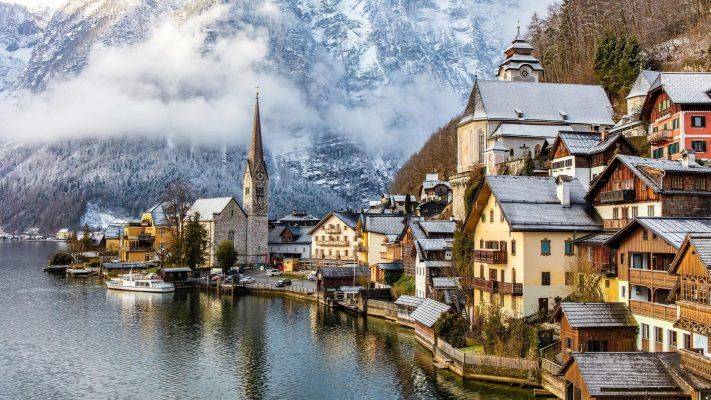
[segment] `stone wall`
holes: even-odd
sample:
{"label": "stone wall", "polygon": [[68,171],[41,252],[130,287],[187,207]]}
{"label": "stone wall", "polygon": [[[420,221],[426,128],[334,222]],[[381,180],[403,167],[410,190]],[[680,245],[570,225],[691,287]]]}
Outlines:
{"label": "stone wall", "polygon": [[268,263],[268,216],[261,216],[253,215],[248,217],[246,240],[247,245],[248,263]]}
{"label": "stone wall", "polygon": [[667,217],[707,217],[711,211],[711,197],[707,196],[683,195],[664,195],[662,198],[662,216]]}
{"label": "stone wall", "polygon": [[226,240],[229,240],[230,232],[234,232],[234,238],[233,242],[237,253],[242,257],[238,257],[238,263],[246,261],[244,256],[247,252],[247,223],[246,216],[235,200],[233,199],[221,214],[215,216],[214,229],[214,233],[211,239],[211,266],[218,266],[214,254],[220,243]]}

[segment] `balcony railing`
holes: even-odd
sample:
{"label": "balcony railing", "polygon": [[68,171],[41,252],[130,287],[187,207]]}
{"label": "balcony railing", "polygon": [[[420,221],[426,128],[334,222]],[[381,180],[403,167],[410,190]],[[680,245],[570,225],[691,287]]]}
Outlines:
{"label": "balcony railing", "polygon": [[649,135],[648,138],[649,143],[653,145],[661,144],[673,140],[674,136],[673,132],[670,130],[664,130],[662,129]]}
{"label": "balcony railing", "polygon": [[315,240],[314,242],[317,246],[328,247],[349,247],[351,243],[350,241],[336,240]]}
{"label": "balcony railing", "polygon": [[675,305],[667,305],[638,300],[629,300],[629,306],[632,312],[636,314],[664,320],[671,322],[677,321],[677,310]]}
{"label": "balcony railing", "polygon": [[339,227],[325,227],[324,229],[325,233],[330,234],[340,234],[341,232],[341,228]]}
{"label": "balcony railing", "polygon": [[629,271],[629,280],[631,284],[668,289],[673,289],[677,283],[678,277],[670,275],[665,271],[650,270],[630,268]]}
{"label": "balcony railing", "polygon": [[154,251],[153,247],[134,246],[130,247],[129,246],[129,251],[138,252],[150,252]]}
{"label": "balcony railing", "polygon": [[140,241],[144,241],[151,242],[155,240],[155,237],[149,234],[144,233],[138,235],[137,238]]}
{"label": "balcony railing", "polygon": [[493,264],[503,264],[507,263],[507,252],[502,250],[474,250],[473,259],[478,262],[483,262]]}
{"label": "balcony railing", "polygon": [[679,320],[677,324],[684,328],[696,327],[696,329],[703,327],[703,330],[707,333],[711,332],[711,305],[684,300],[677,300],[677,304],[679,307]]}
{"label": "balcony railing", "polygon": [[603,229],[611,229],[618,230],[624,228],[630,221],[627,219],[607,219],[603,220]]}
{"label": "balcony railing", "polygon": [[461,278],[462,283],[472,288],[478,289],[487,292],[492,293],[509,294],[507,295],[519,296],[523,294],[523,284],[519,283],[511,283],[488,280],[470,276]]}
{"label": "balcony railing", "polygon": [[705,357],[700,349],[679,349],[678,352],[680,356],[680,365],[685,369],[691,371],[700,376],[706,379],[711,379],[711,358]]}
{"label": "balcony railing", "polygon": [[368,246],[360,244],[357,244],[355,247],[355,251],[358,252],[368,252],[369,249]]}
{"label": "balcony railing", "polygon": [[600,203],[608,203],[627,202],[634,201],[635,197],[635,191],[632,189],[623,189],[619,190],[615,190],[603,192],[600,193]]}

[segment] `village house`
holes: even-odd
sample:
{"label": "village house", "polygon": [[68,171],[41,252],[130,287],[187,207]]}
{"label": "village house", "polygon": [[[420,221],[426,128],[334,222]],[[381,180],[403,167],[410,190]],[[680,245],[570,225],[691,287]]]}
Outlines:
{"label": "village house", "polygon": [[450,311],[451,307],[447,305],[428,298],[421,302],[410,315],[410,317],[414,323],[414,328],[417,340],[429,349],[432,349],[437,336],[434,330],[434,326],[439,319],[445,314]]}
{"label": "village house", "polygon": [[355,248],[357,241],[356,227],[358,220],[358,214],[351,211],[338,211],[330,213],[320,220],[319,223],[310,230],[309,234],[312,238],[312,249],[311,255],[312,259],[321,260],[346,261],[352,262],[357,260]]}
{"label": "village house", "polygon": [[465,223],[465,232],[473,236],[474,249],[471,275],[459,278],[465,287],[473,289],[476,304],[497,304],[512,315],[525,316],[540,312],[547,312],[553,304],[571,293],[566,273],[576,261],[573,241],[579,237],[602,230],[602,224],[597,215],[588,206],[584,200],[584,189],[577,179],[568,177],[487,176],[472,205],[472,209]]}
{"label": "village house", "polygon": [[109,253],[118,255],[121,239],[123,232],[124,223],[113,223],[108,225],[104,232],[104,242],[105,250]]}
{"label": "village house", "polygon": [[646,351],[674,351],[680,348],[690,348],[692,344],[690,332],[676,327],[677,309],[674,299],[677,288],[677,278],[669,274],[669,267],[687,233],[700,232],[711,233],[711,218],[645,218],[641,217],[634,220],[605,243],[616,255],[617,263],[619,292],[619,301],[627,303],[639,324],[640,334],[636,348]]}
{"label": "village house", "polygon": [[359,217],[356,227],[357,241],[356,249],[358,264],[371,268],[373,281],[375,282],[379,271],[378,264],[382,264],[389,263],[396,260],[388,259],[388,249],[393,250],[391,245],[395,243],[404,226],[407,221],[402,215],[396,214],[374,214],[362,213]]}
{"label": "village house", "polygon": [[651,153],[653,158],[663,158],[680,159],[684,150],[693,151],[698,159],[707,160],[711,158],[711,97],[708,92],[711,88],[711,73],[675,72],[661,72],[651,86],[641,110],[641,119],[649,122],[649,134],[648,139],[651,146]]}
{"label": "village house", "polygon": [[543,83],[538,81],[543,72],[539,62],[531,53],[531,46],[518,34],[506,52],[506,59],[499,68],[498,81],[476,80],[457,130],[457,173],[448,179],[453,190],[453,215],[458,220],[465,220],[464,194],[472,171],[485,165],[488,173],[498,172],[498,164],[527,157],[538,156],[544,148],[552,144],[560,131],[599,131],[613,127],[612,107],[602,87],[589,85],[550,83]]}
{"label": "village house", "polygon": [[207,236],[209,244],[209,255],[206,264],[201,266],[206,268],[219,267],[215,254],[218,247],[224,240],[233,244],[238,256],[237,263],[247,263],[247,216],[234,197],[197,199],[188,211],[186,218],[190,219],[197,215],[199,222],[207,232]]}
{"label": "village house", "polygon": [[610,134],[621,134],[627,137],[647,136],[647,130],[644,121],[642,121],[640,116],[643,104],[652,85],[656,81],[659,76],[660,72],[648,70],[641,70],[631,88],[626,98],[627,113],[618,120],[614,127],[610,129]]}
{"label": "village house", "polygon": [[159,258],[167,251],[168,245],[172,237],[171,232],[172,228],[168,220],[166,211],[167,203],[160,203],[155,205],[142,214],[140,221],[130,221],[122,228],[122,235],[118,246],[119,260],[122,262],[140,262],[151,261]]}
{"label": "village house", "polygon": [[313,227],[317,225],[320,220],[309,213],[295,210],[294,209],[291,213],[273,222],[273,225],[277,226],[304,227]]}
{"label": "village house", "polygon": [[622,134],[609,134],[605,131],[601,132],[579,132],[565,131],[559,133],[550,149],[549,156],[551,164],[550,175],[554,177],[565,175],[577,178],[586,189],[590,187],[590,182],[597,177],[617,154],[636,155],[637,151]]}
{"label": "village house", "polygon": [[567,362],[574,352],[627,352],[636,351],[637,347],[636,339],[638,327],[634,317],[625,303],[581,303],[563,302],[556,310],[552,320],[560,324],[561,356],[562,363]]}
{"label": "village house", "polygon": [[319,297],[324,299],[333,298],[336,292],[346,289],[351,291],[362,288],[370,288],[370,272],[369,268],[359,267],[355,264],[348,265],[337,267],[325,267],[320,269],[317,273],[317,289]]}
{"label": "village house", "polygon": [[61,228],[55,235],[57,240],[65,241],[69,239],[71,235],[71,231],[67,228]]}
{"label": "village house", "polygon": [[617,155],[593,183],[585,197],[587,201],[591,202],[602,219],[605,230],[618,230],[627,225],[631,219],[638,217],[706,217],[711,209],[711,168],[698,165],[694,160],[693,153],[689,153],[688,156],[678,161],[662,159],[654,159],[625,155]]}
{"label": "village house", "polygon": [[690,346],[683,347],[703,357],[694,356],[691,352],[682,352],[683,360],[697,365],[697,369],[704,372],[706,377],[711,379],[711,250],[711,232],[704,233],[690,233],[684,239],[676,256],[672,262],[669,271],[673,275],[678,277],[678,293],[676,299],[679,310],[679,317],[673,326],[690,332]]}
{"label": "village house", "polygon": [[269,246],[270,260],[275,264],[281,264],[286,259],[308,259],[311,255],[311,243],[312,239],[309,233],[313,227],[311,226],[291,226],[277,225],[269,230]]}
{"label": "village house", "polygon": [[[577,258],[578,272],[595,274],[599,280],[599,286],[604,300],[608,302],[615,302],[619,301],[619,287],[616,260],[614,253],[605,243],[615,234],[612,232],[601,232],[583,236],[573,241]],[[574,278],[572,275],[567,278],[572,281]]]}
{"label": "village house", "polygon": [[663,400],[676,399],[699,400],[705,398],[711,393],[711,382],[683,367],[679,353],[616,352],[618,353],[587,352],[573,354],[560,371],[565,381],[565,400],[587,400],[610,399],[646,400],[657,399]]}
{"label": "village house", "polygon": [[428,221],[417,219],[411,219],[401,232],[397,240],[402,246],[402,260],[404,272],[415,277],[415,296],[422,298],[435,298],[437,294],[433,288],[433,279],[439,277],[457,277],[452,259],[452,249],[454,233],[456,229],[456,223],[452,221]]}
{"label": "village house", "polygon": [[438,174],[427,174],[425,179],[420,187],[420,201],[415,210],[415,214],[420,217],[427,219],[433,218],[439,215],[452,201],[452,189],[447,181],[440,180]]}

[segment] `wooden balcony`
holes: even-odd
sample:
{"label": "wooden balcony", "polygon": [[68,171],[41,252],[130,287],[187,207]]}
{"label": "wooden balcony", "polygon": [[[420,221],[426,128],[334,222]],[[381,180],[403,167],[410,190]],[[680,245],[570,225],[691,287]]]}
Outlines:
{"label": "wooden balcony", "polygon": [[682,368],[711,381],[711,358],[705,357],[702,353],[701,349],[679,349],[678,352],[680,356],[680,364]]}
{"label": "wooden balcony", "polygon": [[502,250],[474,250],[473,257],[475,261],[493,264],[507,264],[507,252]]}
{"label": "wooden balcony", "polygon": [[667,130],[662,129],[649,135],[648,138],[649,143],[653,145],[663,144],[668,142],[674,139],[673,131]]}
{"label": "wooden balcony", "polygon": [[339,226],[336,226],[332,227],[324,227],[324,232],[328,234],[339,234],[341,233],[341,229]]}
{"label": "wooden balcony", "polygon": [[600,202],[604,204],[610,203],[629,202],[634,201],[635,197],[635,191],[631,189],[622,189],[620,190],[614,190],[600,193]]}
{"label": "wooden balcony", "polygon": [[641,285],[651,287],[669,289],[673,289],[677,283],[678,277],[669,275],[666,271],[661,271],[629,268],[629,283],[636,285]]}
{"label": "wooden balcony", "polygon": [[329,247],[348,247],[352,246],[350,241],[337,240],[315,240],[314,242],[316,246]]}
{"label": "wooden balcony", "polygon": [[358,252],[368,252],[369,250],[368,246],[360,244],[357,244],[355,247],[355,251]]}
{"label": "wooden balcony", "polygon": [[630,221],[627,219],[607,219],[603,220],[603,229],[608,230],[618,230],[624,228]]}
{"label": "wooden balcony", "polygon": [[515,296],[521,296],[523,293],[523,284],[519,283],[511,283],[487,280],[485,279],[468,276],[470,277],[462,277],[461,282],[470,288],[478,289],[493,294],[497,293]]}
{"label": "wooden balcony", "polygon": [[629,307],[633,314],[636,314],[672,322],[676,321],[677,317],[676,305],[667,305],[637,300],[629,300]]}
{"label": "wooden balcony", "polygon": [[677,327],[707,336],[711,335],[711,305],[684,300],[678,300],[677,304],[679,307],[679,319],[675,324]]}

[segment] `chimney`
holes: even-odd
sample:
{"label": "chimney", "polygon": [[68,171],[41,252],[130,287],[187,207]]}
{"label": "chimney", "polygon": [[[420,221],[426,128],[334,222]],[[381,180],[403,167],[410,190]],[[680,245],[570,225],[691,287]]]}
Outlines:
{"label": "chimney", "polygon": [[565,175],[561,175],[556,178],[557,196],[560,202],[562,207],[566,208],[570,207],[570,184],[571,178]]}
{"label": "chimney", "polygon": [[687,149],[687,150],[682,151],[681,158],[681,163],[686,167],[696,167],[697,165],[695,152],[691,149]]}
{"label": "chimney", "polygon": [[601,132],[601,141],[606,141],[609,135],[609,130],[607,129],[603,129]]}

